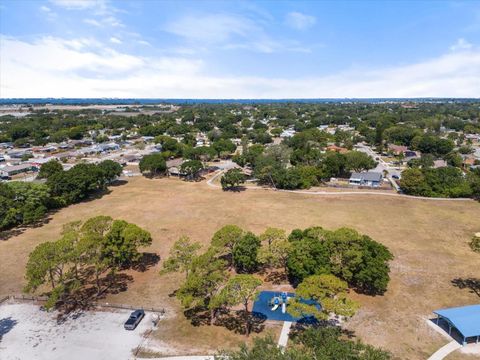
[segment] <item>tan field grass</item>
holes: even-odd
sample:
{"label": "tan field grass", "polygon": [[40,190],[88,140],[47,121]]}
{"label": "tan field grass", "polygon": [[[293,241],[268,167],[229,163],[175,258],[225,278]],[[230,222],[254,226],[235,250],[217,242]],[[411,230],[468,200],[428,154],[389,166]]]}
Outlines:
{"label": "tan field grass", "polygon": [[[111,193],[100,199],[71,206],[53,215],[49,223],[41,227],[31,229],[0,243],[0,295],[20,292],[24,283],[24,270],[29,252],[39,243],[58,238],[63,224],[73,220],[85,220],[96,215],[108,215],[135,223],[151,232],[154,240],[148,251],[155,252],[164,258],[175,240],[183,234],[206,245],[215,231],[225,224],[233,223],[258,234],[271,225],[288,230],[317,226],[333,229],[344,226],[352,227],[389,247],[396,256],[391,265],[391,282],[385,296],[371,297],[353,294],[361,303],[361,311],[346,324],[361,339],[371,344],[389,349],[400,359],[425,359],[446,341],[426,325],[426,320],[434,309],[480,302],[480,298],[466,289],[459,289],[450,282],[457,278],[480,278],[480,256],[471,252],[468,242],[473,233],[480,231],[480,204],[473,201],[434,201],[371,195],[323,196],[256,190],[231,193],[208,187],[205,182],[188,183],[174,179],[160,179],[130,178],[126,185],[113,187]],[[174,318],[167,319],[157,334],[158,338],[178,349],[190,349],[196,353],[235,345],[244,338],[220,327],[194,327],[183,317],[179,304],[171,294],[178,288],[183,276],[178,273],[159,277],[161,262],[144,273],[131,272],[135,279],[126,292],[110,296],[107,301],[137,305],[164,307]],[[278,326],[271,330],[277,335]]]}

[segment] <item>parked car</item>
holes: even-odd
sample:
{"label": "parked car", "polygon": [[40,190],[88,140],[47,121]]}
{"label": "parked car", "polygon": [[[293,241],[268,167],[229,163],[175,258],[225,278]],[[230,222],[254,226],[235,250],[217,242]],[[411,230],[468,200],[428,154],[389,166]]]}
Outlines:
{"label": "parked car", "polygon": [[393,180],[394,179],[397,179],[398,181],[399,177],[398,175],[392,175]]}
{"label": "parked car", "polygon": [[124,327],[127,330],[134,330],[145,316],[145,312],[142,310],[134,310],[136,311],[132,312],[128,320],[125,322]]}

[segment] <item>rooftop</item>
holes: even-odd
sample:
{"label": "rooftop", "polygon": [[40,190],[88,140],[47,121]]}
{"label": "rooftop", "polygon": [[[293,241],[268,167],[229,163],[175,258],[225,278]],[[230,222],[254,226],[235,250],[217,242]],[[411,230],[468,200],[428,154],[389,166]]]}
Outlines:
{"label": "rooftop", "polygon": [[361,173],[353,172],[351,175],[350,179],[360,179],[364,181],[381,181],[383,176],[381,173],[377,172],[363,172]]}
{"label": "rooftop", "polygon": [[465,337],[469,337],[480,336],[480,304],[466,306],[443,309],[434,311],[434,313],[446,319]]}

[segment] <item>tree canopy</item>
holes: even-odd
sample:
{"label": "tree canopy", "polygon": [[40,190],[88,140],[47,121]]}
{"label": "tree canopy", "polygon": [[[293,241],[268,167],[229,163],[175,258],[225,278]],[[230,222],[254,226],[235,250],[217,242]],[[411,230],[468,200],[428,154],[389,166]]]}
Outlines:
{"label": "tree canopy", "polygon": [[[347,297],[348,289],[347,282],[341,280],[335,276],[330,274],[323,274],[321,275],[313,275],[306,278],[300,283],[296,290],[296,297],[289,300],[287,311],[296,317],[314,316],[318,319],[327,319],[330,313],[350,317],[354,315],[358,307],[357,303]],[[314,300],[316,304],[308,304],[301,301],[300,299]]]}
{"label": "tree canopy", "polygon": [[139,163],[139,167],[141,172],[150,174],[151,176],[155,176],[159,175],[164,174],[167,169],[166,162],[163,155],[159,153],[152,154],[143,156]]}
{"label": "tree canopy", "polygon": [[328,326],[329,327],[312,327],[296,333],[291,336],[292,340],[286,349],[279,347],[276,340],[271,337],[257,338],[253,340],[253,344],[250,348],[245,344],[241,345],[239,350],[235,351],[223,351],[215,358],[219,360],[226,358],[233,360],[309,360],[313,359],[330,360],[346,359],[353,360],[388,360],[392,359],[392,355],[388,352],[365,344],[359,341],[354,341],[346,339],[340,328]]}
{"label": "tree canopy", "polygon": [[360,291],[372,294],[381,294],[385,292],[389,281],[389,269],[388,262],[394,257],[388,249],[365,235],[361,235],[353,229],[341,228],[334,231],[325,230],[319,227],[314,227],[303,230],[293,231],[289,238],[292,246],[287,262],[288,273],[293,282],[302,282],[307,276],[318,274],[332,274],[346,281]]}
{"label": "tree canopy", "polygon": [[150,245],[152,241],[150,233],[134,224],[121,220],[115,220],[107,216],[98,216],[89,219],[83,223],[79,221],[69,223],[64,226],[61,238],[55,241],[41,243],[30,253],[26,268],[26,275],[27,283],[25,287],[25,292],[33,292],[41,286],[48,283],[50,287],[50,296],[46,306],[55,306],[58,302],[73,301],[82,301],[89,286],[93,282],[98,296],[110,286],[101,286],[106,282],[100,278],[106,271],[110,270],[109,278],[114,280],[116,271],[129,267],[141,257],[139,249]]}
{"label": "tree canopy", "polygon": [[196,254],[201,247],[201,246],[198,242],[192,243],[188,237],[183,236],[175,242],[170,250],[169,257],[164,261],[163,266],[163,273],[169,272],[178,271],[184,272],[186,277],[188,278],[190,268],[191,270],[192,263],[196,256]]}
{"label": "tree canopy", "polygon": [[242,172],[240,169],[236,168],[229,170],[222,175],[220,182],[221,180],[221,185],[223,190],[231,190],[236,188],[240,185],[244,183],[246,179],[246,177]]}

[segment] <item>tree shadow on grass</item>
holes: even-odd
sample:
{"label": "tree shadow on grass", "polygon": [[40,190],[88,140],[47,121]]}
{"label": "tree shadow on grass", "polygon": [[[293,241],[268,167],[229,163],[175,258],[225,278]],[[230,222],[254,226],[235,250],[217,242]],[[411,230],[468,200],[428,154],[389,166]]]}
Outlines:
{"label": "tree shadow on grass", "polygon": [[252,333],[259,333],[263,331],[265,327],[265,322],[268,318],[263,314],[255,312],[250,312],[246,314],[244,310],[240,310],[233,312],[227,312],[216,319],[215,325],[224,327],[233,332],[244,335],[246,334],[246,323],[248,320],[249,332]]}
{"label": "tree shadow on grass", "polygon": [[[293,339],[297,337],[308,328],[335,327],[339,326],[341,324],[337,320],[333,319],[325,320],[318,320],[314,317],[306,317],[293,324],[290,333],[290,338]],[[342,336],[347,337],[345,338],[351,339],[356,338],[354,331],[346,329],[340,328]]]}
{"label": "tree shadow on grass", "polygon": [[128,183],[128,181],[123,179],[117,179],[108,184],[109,187],[115,187],[124,185]]}
{"label": "tree shadow on grass", "polygon": [[25,224],[19,225],[7,230],[0,231],[0,241],[6,241],[13,237],[19,236],[29,229],[39,228],[49,223],[52,219],[54,214],[60,210],[58,209],[51,209],[39,220],[33,223],[29,224]]}
{"label": "tree shadow on grass", "polygon": [[0,319],[0,342],[1,342],[4,335],[5,335],[13,329],[17,323],[17,320],[13,319],[11,318],[13,317],[8,317]]}
{"label": "tree shadow on grass", "polygon": [[270,273],[265,277],[265,281],[270,282],[271,282],[274,284],[281,284],[289,280],[286,273],[282,271],[274,271]]}
{"label": "tree shadow on grass", "polygon": [[480,279],[476,278],[456,278],[451,281],[452,284],[460,289],[468,289],[471,293],[475,294],[480,297]]}
{"label": "tree shadow on grass", "polygon": [[198,307],[191,308],[184,311],[184,316],[191,322],[192,326],[198,327],[199,326],[206,325],[210,325],[210,313],[206,307],[202,306],[196,306]]}
{"label": "tree shadow on grass", "polygon": [[149,269],[154,266],[160,261],[160,257],[158,254],[154,253],[144,252],[143,254],[142,252],[140,259],[131,265],[131,268],[136,271],[143,272],[147,271]]}
{"label": "tree shadow on grass", "polygon": [[244,186],[236,186],[234,187],[224,188],[223,191],[227,192],[231,192],[238,193],[246,191],[248,189]]}
{"label": "tree shadow on grass", "polygon": [[[246,315],[244,310],[234,311],[228,311],[226,308],[217,310],[215,319],[213,325],[222,327],[239,334],[246,334],[246,323],[248,319],[250,332],[260,333],[265,327],[264,323],[268,318],[263,314],[254,312],[250,312]],[[211,317],[210,311],[205,307],[199,306],[185,311],[184,312],[185,317],[190,321],[192,325],[196,327],[204,325],[210,325]]]}
{"label": "tree shadow on grass", "polygon": [[127,290],[128,286],[133,280],[133,276],[123,273],[118,273],[112,274],[110,273],[100,279],[100,287],[102,291],[98,292],[95,281],[91,281],[85,286],[68,295],[68,297],[57,302],[56,308],[59,312],[57,319],[57,323],[60,324],[66,321],[70,317],[77,318],[85,311],[94,308],[97,301],[106,298],[107,295],[112,294],[117,294]]}

